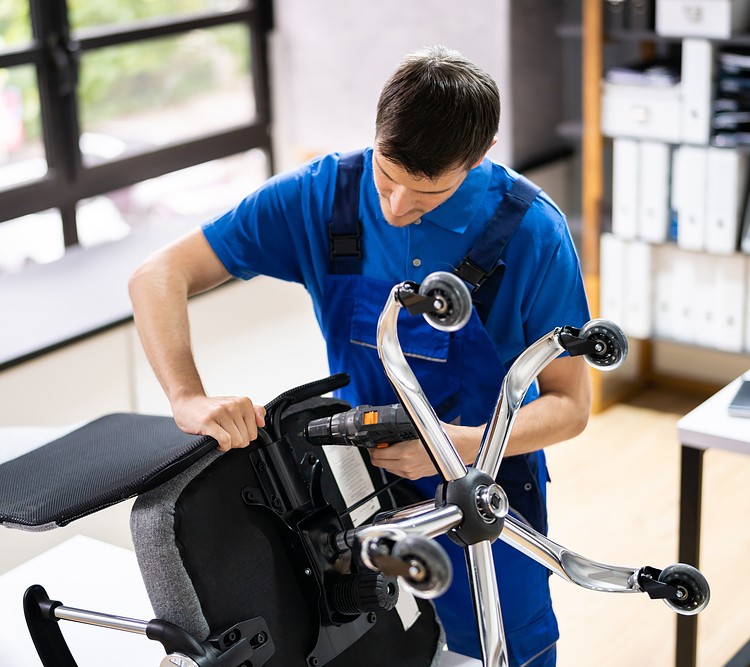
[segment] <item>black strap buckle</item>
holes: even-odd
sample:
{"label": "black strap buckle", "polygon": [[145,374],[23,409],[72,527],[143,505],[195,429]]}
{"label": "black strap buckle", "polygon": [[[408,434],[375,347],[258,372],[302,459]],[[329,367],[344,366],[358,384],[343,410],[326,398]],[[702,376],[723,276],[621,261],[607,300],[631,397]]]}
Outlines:
{"label": "black strap buckle", "polygon": [[341,235],[329,239],[329,246],[330,258],[344,256],[361,258],[361,240],[359,235]]}
{"label": "black strap buckle", "polygon": [[466,282],[473,286],[474,290],[478,289],[489,277],[490,274],[487,273],[468,259],[464,259],[462,262],[454,272],[455,274]]}

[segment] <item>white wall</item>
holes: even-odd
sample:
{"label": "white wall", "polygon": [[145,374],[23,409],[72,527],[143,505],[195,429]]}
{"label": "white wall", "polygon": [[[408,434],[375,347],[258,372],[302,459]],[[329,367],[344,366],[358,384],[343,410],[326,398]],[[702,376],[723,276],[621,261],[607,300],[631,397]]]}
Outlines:
{"label": "white wall", "polygon": [[[503,101],[510,93],[509,50],[509,0],[421,0],[414,2],[399,0],[315,0],[275,0],[275,28],[271,41],[271,55],[276,169],[281,171],[296,165],[312,156],[326,152],[351,150],[371,144],[374,135],[375,107],[382,86],[404,56],[424,46],[442,44],[458,50],[489,72],[497,81]],[[498,144],[490,155],[499,162],[508,162],[513,150],[511,131],[512,123],[510,104],[504,104]]]}

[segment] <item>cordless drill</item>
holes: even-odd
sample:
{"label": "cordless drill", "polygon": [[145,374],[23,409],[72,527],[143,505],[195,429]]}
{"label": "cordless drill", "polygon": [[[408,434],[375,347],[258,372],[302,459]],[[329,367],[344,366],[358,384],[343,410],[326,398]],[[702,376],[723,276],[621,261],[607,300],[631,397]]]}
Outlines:
{"label": "cordless drill", "polygon": [[379,406],[362,405],[341,413],[311,421],[304,431],[304,436],[312,445],[351,445],[369,448],[384,448],[393,443],[416,438],[416,432],[403,407],[399,404]]}

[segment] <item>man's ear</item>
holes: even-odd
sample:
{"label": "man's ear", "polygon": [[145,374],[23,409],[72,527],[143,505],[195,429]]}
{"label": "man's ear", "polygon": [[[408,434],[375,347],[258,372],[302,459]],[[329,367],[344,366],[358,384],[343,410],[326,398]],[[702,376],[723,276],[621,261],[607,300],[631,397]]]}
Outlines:
{"label": "man's ear", "polygon": [[472,169],[478,166],[484,159],[489,151],[497,142],[497,136],[495,136],[492,141],[490,145],[485,153],[482,157],[478,159],[476,163],[471,167]]}

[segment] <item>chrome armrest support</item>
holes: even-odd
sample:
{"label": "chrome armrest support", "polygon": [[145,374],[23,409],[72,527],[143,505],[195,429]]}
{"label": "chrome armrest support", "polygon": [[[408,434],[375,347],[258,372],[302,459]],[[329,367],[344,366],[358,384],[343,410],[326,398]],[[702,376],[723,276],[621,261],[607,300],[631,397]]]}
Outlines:
{"label": "chrome armrest support", "polygon": [[483,664],[487,667],[508,667],[507,654],[500,602],[490,541],[484,541],[468,546],[466,552],[466,560],[480,641],[483,658]]}
{"label": "chrome armrest support", "polygon": [[561,329],[557,328],[530,346],[516,359],[503,381],[494,412],[485,432],[474,466],[496,479],[516,415],[529,388],[541,371],[564,351],[559,339]]}
{"label": "chrome armrest support", "polygon": [[387,303],[379,319],[377,331],[378,351],[386,373],[394,388],[402,404],[412,420],[441,476],[447,481],[459,479],[467,474],[467,469],[444,430],[435,411],[425,396],[419,383],[404,356],[398,339],[397,324],[398,314],[402,306],[398,298],[399,291],[409,288],[401,283],[392,289]]}
{"label": "chrome armrest support", "polygon": [[386,538],[401,539],[407,535],[414,535],[427,538],[433,538],[446,533],[463,522],[463,512],[455,505],[447,505],[435,508],[434,500],[428,500],[420,504],[391,513],[385,513],[377,516],[373,523],[339,533],[336,537],[337,548],[342,551],[352,547],[356,542],[362,542],[367,539],[376,538]]}
{"label": "chrome armrest support", "polygon": [[562,578],[585,588],[598,591],[623,593],[642,592],[637,580],[638,574],[641,568],[636,568],[603,564],[589,559],[565,548],[532,529],[527,525],[510,515],[505,518],[504,529],[500,536],[503,541],[514,547]]}

